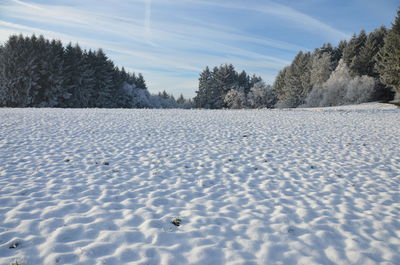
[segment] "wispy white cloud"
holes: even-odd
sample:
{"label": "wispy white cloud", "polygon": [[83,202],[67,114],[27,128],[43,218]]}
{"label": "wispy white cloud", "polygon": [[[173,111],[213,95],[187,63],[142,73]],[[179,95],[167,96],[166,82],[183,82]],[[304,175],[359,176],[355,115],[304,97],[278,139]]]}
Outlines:
{"label": "wispy white cloud", "polygon": [[[99,9],[87,2],[89,7],[82,7],[79,1],[59,2],[48,4],[29,3],[19,0],[10,0],[0,5],[3,12],[7,15],[0,22],[0,40],[6,40],[10,34],[17,33],[32,34],[30,33],[42,34],[46,37],[60,39],[66,42],[78,42],[85,48],[102,48],[110,53],[114,61],[119,65],[123,65],[128,69],[143,72],[150,85],[151,90],[156,91],[163,88],[175,91],[196,83],[199,72],[207,65],[211,66],[227,63],[233,63],[237,68],[262,75],[269,81],[278,70],[289,63],[288,57],[298,50],[307,48],[298,45],[260,35],[251,34],[238,28],[225,23],[215,23],[199,17],[173,12],[173,16],[153,16],[153,11],[161,1],[164,4],[180,5],[185,3],[194,7],[201,5],[209,5],[225,8],[238,9],[242,8],[256,12],[267,12],[276,14],[280,17],[290,16],[293,20],[304,20],[315,28],[335,30],[310,17],[289,8],[279,5],[272,5],[272,10],[264,7],[249,7],[237,2],[194,0],[176,0],[172,1],[158,0],[134,0],[127,2],[122,1],[127,8],[134,11],[136,15],[130,15],[122,10],[107,12],[106,7]],[[195,87],[191,88],[186,94],[193,94]],[[253,49],[258,46],[262,49]],[[157,15],[161,12],[159,7]]]}
{"label": "wispy white cloud", "polygon": [[290,7],[271,1],[261,1],[264,3],[254,2],[249,3],[246,1],[240,1],[232,0],[228,1],[224,0],[223,1],[203,0],[188,0],[188,1],[199,4],[208,5],[232,9],[246,10],[250,10],[255,12],[259,12],[267,14],[276,16],[283,20],[295,22],[292,26],[297,27],[301,30],[306,31],[316,31],[336,40],[349,38],[351,36],[349,34],[333,27],[311,16],[296,10]]}
{"label": "wispy white cloud", "polygon": [[146,0],[145,5],[145,19],[144,23],[145,27],[146,37],[148,42],[151,43],[151,36],[152,38],[151,29],[151,4],[152,0]]}

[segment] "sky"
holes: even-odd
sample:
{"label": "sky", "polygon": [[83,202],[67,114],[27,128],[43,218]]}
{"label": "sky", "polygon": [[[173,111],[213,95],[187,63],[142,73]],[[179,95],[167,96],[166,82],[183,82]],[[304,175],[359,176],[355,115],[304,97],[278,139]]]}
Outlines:
{"label": "sky", "polygon": [[290,62],[299,51],[311,51],[327,42],[335,45],[341,40],[350,39],[352,35],[363,29],[369,32],[382,25],[390,27],[400,6],[399,0],[311,0],[303,1],[284,0],[280,1],[258,0],[114,0],[107,1],[95,0],[34,0],[30,1],[14,0],[0,0],[0,42],[4,43],[10,35],[21,33],[25,35],[37,34],[49,39],[59,39],[66,44],[70,42],[75,43],[86,49],[95,49],[102,48],[113,62],[129,71],[143,74],[150,92],[155,93],[164,90],[176,96],[182,94],[186,97],[193,97],[198,86],[198,78],[201,71],[207,66],[212,67],[231,62],[237,70],[261,76],[266,82],[272,84],[277,73]]}

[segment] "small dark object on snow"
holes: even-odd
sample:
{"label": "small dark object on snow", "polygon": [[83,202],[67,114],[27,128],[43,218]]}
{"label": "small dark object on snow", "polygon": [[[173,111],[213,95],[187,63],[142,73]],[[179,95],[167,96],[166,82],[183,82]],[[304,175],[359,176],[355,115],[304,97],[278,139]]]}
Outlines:
{"label": "small dark object on snow", "polygon": [[107,166],[111,164],[108,162],[104,162],[103,165],[107,165]]}
{"label": "small dark object on snow", "polygon": [[315,169],[315,166],[311,165],[310,167],[311,169]]}
{"label": "small dark object on snow", "polygon": [[248,137],[248,135],[243,135],[243,137]]}
{"label": "small dark object on snow", "polygon": [[287,233],[292,233],[290,234],[294,233],[294,229],[295,228],[289,227],[287,231],[289,232]]}
{"label": "small dark object on snow", "polygon": [[13,249],[17,248],[20,244],[17,240],[16,242],[13,242],[9,247],[9,249]]}
{"label": "small dark object on snow", "polygon": [[180,218],[176,217],[170,222],[174,225],[177,226],[177,227],[181,225],[182,220]]}
{"label": "small dark object on snow", "polygon": [[70,162],[70,159],[65,159],[65,162]]}

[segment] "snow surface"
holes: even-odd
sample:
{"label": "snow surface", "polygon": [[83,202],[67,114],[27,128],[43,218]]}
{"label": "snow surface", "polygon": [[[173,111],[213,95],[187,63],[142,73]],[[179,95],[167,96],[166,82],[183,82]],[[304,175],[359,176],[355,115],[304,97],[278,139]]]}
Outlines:
{"label": "snow surface", "polygon": [[[400,110],[390,105],[368,104],[362,106],[290,110],[122,110],[86,109],[0,109],[0,264],[165,264],[400,264]],[[170,222],[177,216],[183,221],[179,227]]]}

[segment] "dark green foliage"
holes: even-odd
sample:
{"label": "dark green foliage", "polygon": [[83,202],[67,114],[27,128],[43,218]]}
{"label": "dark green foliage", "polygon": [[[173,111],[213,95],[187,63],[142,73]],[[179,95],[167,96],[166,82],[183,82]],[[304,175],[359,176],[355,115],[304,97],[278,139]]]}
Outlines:
{"label": "dark green foliage", "polygon": [[279,101],[278,104],[283,107],[296,107],[304,103],[305,98],[312,88],[310,80],[311,74],[311,54],[307,53],[299,52],[294,59],[291,65],[285,68],[283,73],[278,74],[277,81],[275,82],[275,86],[279,86],[274,88]]}
{"label": "dark green foliage", "polygon": [[346,47],[344,48],[342,58],[346,64],[347,65],[349,66],[351,71],[354,75],[358,74],[356,70],[359,66],[355,61],[360,52],[364,45],[367,39],[366,31],[362,30],[361,31],[358,35],[354,34],[351,39],[348,43]]}
{"label": "dark green foliage", "polygon": [[250,90],[257,82],[262,81],[261,77],[255,76],[250,77],[245,71],[238,73],[232,64],[225,64],[218,67],[214,67],[212,71],[207,66],[200,75],[199,80],[199,88],[194,99],[194,103],[196,108],[218,109],[230,107],[225,98],[228,93],[232,90],[241,90],[245,95],[249,94]]}
{"label": "dark green foliage", "polygon": [[[151,107],[146,85],[143,76],[127,73],[123,67],[120,71],[101,49],[94,51],[83,51],[77,44],[73,46],[69,43],[65,48],[60,41],[53,40],[49,41],[42,36],[38,37],[34,35],[27,37],[12,35],[0,48],[0,106],[19,107],[105,107],[109,108],[120,107]],[[139,93],[139,89],[145,91]]]}
{"label": "dark green foliage", "polygon": [[397,17],[396,17],[391,29],[390,29],[385,37],[383,46],[377,55],[377,61],[376,68],[380,75],[380,79],[384,84],[393,88],[396,93],[396,99],[400,99],[400,8],[397,12]]}
{"label": "dark green foliage", "polygon": [[[358,35],[354,34],[349,41],[340,41],[337,47],[333,47],[328,43],[319,48],[315,49],[313,53],[307,53],[299,52],[294,59],[292,63],[281,70],[276,77],[273,87],[274,93],[278,100],[277,106],[282,107],[296,107],[303,104],[305,99],[309,96],[312,90],[315,94],[325,93],[322,91],[316,92],[321,89],[330,76],[338,66],[340,59],[345,64],[351,76],[349,78],[356,80],[367,80],[370,84],[372,81],[366,77],[374,78],[375,87],[369,100],[376,101],[387,101],[393,99],[393,94],[390,90],[391,86],[397,93],[397,95],[400,99],[400,9],[390,31],[387,31],[383,26],[368,34],[362,29]],[[318,101],[318,97],[313,96],[314,101]],[[320,102],[313,102],[313,104],[318,106]],[[316,87],[315,92],[312,88]],[[356,87],[352,91],[356,91]]]}
{"label": "dark green foliage", "polygon": [[375,69],[376,55],[382,47],[384,43],[384,38],[386,34],[386,30],[385,27],[381,27],[372,32],[368,35],[364,45],[361,48],[357,56],[353,60],[350,66],[350,70],[354,73],[358,75],[366,75],[374,77],[378,77],[378,73]]}

